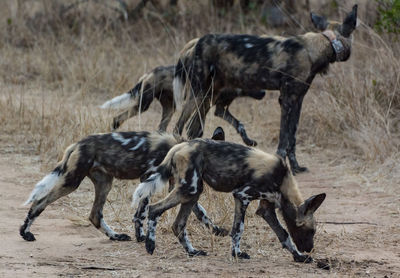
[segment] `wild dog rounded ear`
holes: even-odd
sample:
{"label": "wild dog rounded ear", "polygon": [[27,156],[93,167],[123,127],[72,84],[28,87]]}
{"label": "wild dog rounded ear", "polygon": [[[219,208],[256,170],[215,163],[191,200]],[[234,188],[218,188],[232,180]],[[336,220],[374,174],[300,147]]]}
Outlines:
{"label": "wild dog rounded ear", "polygon": [[352,11],[347,14],[344,20],[342,26],[341,31],[340,33],[345,37],[349,37],[351,34],[355,29],[357,25],[357,10],[358,6],[357,4],[353,6]]}
{"label": "wild dog rounded ear", "polygon": [[211,139],[219,141],[225,141],[225,134],[223,129],[221,128],[223,127],[217,127],[215,130]]}
{"label": "wild dog rounded ear", "polygon": [[317,210],[325,199],[326,198],[326,194],[324,193],[320,193],[322,194],[315,195],[307,199],[302,206],[304,206],[304,214],[313,213]]}
{"label": "wild dog rounded ear", "polygon": [[323,16],[320,16],[312,12],[310,13],[311,19],[311,20],[313,24],[318,30],[323,31],[327,28],[328,24],[328,23],[327,19]]}

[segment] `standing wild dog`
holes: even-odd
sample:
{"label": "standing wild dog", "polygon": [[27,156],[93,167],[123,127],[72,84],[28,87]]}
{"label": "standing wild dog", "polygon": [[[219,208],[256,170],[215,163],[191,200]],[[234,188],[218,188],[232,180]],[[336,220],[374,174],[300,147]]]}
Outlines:
{"label": "standing wild dog", "polygon": [[296,135],[303,99],[316,75],[326,73],[330,63],[345,61],[350,57],[351,49],[352,33],[356,27],[357,13],[357,4],[347,15],[342,23],[334,22],[329,22],[323,17],[311,14],[312,22],[322,33],[310,32],[302,35],[285,38],[247,35],[215,34],[209,34],[204,36],[197,41],[193,51],[185,52],[181,55],[177,65],[175,77],[173,82],[175,103],[182,103],[184,96],[188,96],[174,131],[181,135],[185,124],[194,112],[196,112],[189,122],[187,129],[188,138],[201,137],[206,115],[210,107],[211,98],[218,98],[219,88],[228,87],[257,90],[261,89],[280,90],[279,102],[281,107],[280,133],[277,154],[284,158],[288,157],[293,173],[306,172],[307,168],[299,166],[295,155]]}
{"label": "standing wild dog", "polygon": [[[62,197],[76,190],[86,176],[90,178],[95,188],[95,198],[89,218],[93,225],[113,240],[125,241],[131,239],[128,235],[115,233],[104,221],[102,212],[107,196],[111,189],[113,178],[124,179],[132,179],[143,178],[150,174],[163,160],[168,151],[175,145],[182,142],[171,135],[161,133],[137,132],[117,132],[112,133],[91,135],[72,145],[67,148],[62,159],[53,171],[42,179],[35,187],[25,204],[32,204],[24,223],[20,228],[20,234],[26,241],[34,241],[35,237],[30,231],[31,225],[47,206]],[[214,225],[207,216],[205,210],[198,204],[192,208],[198,219],[204,223],[207,227],[211,228],[216,235],[226,235],[227,231]],[[142,242],[145,237],[142,222],[145,218],[145,214],[141,213],[134,216],[136,239]],[[224,133],[222,129],[217,127],[212,138],[218,140],[224,140]]]}
{"label": "standing wild dog", "polygon": [[[139,113],[145,112],[156,97],[159,100],[162,107],[162,117],[159,126],[159,131],[166,131],[168,125],[175,110],[173,91],[173,82],[175,70],[175,66],[168,66],[166,67],[158,67],[154,69],[149,73],[143,75],[133,89],[104,103],[100,108],[124,108],[131,105],[135,101],[134,105],[115,117],[114,116],[112,127],[115,131],[126,120],[137,115]],[[258,143],[248,137],[243,124],[230,113],[229,107],[233,100],[239,97],[250,97],[256,99],[262,99],[265,95],[265,91],[245,91],[241,89],[222,89],[217,98],[214,98],[212,104],[216,106],[215,115],[225,120],[233,126],[247,145],[254,146]]]}
{"label": "standing wild dog", "polygon": [[[207,255],[204,251],[194,249],[188,239],[185,227],[189,215],[192,208],[197,202],[203,190],[203,181],[215,190],[221,192],[232,192],[235,200],[235,210],[234,221],[231,233],[232,241],[232,256],[246,259],[250,258],[248,254],[240,250],[240,241],[244,228],[245,211],[252,200],[260,200],[259,208],[256,213],[265,219],[277,236],[284,248],[290,250],[296,262],[312,262],[311,258],[301,253],[302,251],[310,252],[314,247],[313,239],[316,229],[316,224],[313,215],[325,198],[325,193],[313,196],[304,201],[300,193],[296,181],[281,156],[268,154],[256,149],[232,143],[200,139],[195,139],[174,146],[168,153],[156,171],[144,182],[137,187],[133,197],[133,205],[150,196],[165,185],[172,176],[176,184],[175,189],[164,199],[148,207],[148,230],[146,240],[146,248],[148,253],[152,254],[155,248],[155,231],[158,219],[167,210],[179,204],[180,209],[172,228],[174,233],[189,255]],[[275,208],[280,208],[288,229],[289,233],[282,227],[275,213]]]}

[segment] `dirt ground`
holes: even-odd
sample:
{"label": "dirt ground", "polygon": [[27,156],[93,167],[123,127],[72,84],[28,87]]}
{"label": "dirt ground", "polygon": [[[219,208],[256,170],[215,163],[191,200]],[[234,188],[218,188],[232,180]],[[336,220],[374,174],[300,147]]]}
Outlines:
{"label": "dirt ground", "polygon": [[[135,242],[116,242],[108,240],[105,236],[88,223],[77,224],[73,217],[73,211],[61,202],[57,202],[46,209],[34,224],[31,230],[36,236],[37,242],[26,242],[19,235],[18,230],[29,208],[21,206],[29,194],[33,186],[43,175],[39,170],[40,164],[37,157],[26,152],[12,152],[12,144],[1,136],[0,143],[0,216],[1,220],[0,277],[93,277],[152,277],[161,275],[165,277],[214,277],[267,277],[271,276],[284,277],[318,277],[325,276],[348,277],[358,276],[367,277],[400,277],[400,203],[398,186],[390,191],[376,186],[360,186],[362,179],[343,165],[326,165],[322,163],[322,155],[300,154],[300,158],[312,171],[297,176],[302,191],[305,196],[321,192],[327,192],[327,198],[317,214],[317,218],[320,222],[316,238],[314,259],[328,259],[332,265],[330,271],[317,268],[316,264],[305,264],[295,263],[287,251],[282,249],[274,234],[260,218],[251,216],[246,224],[242,248],[250,253],[252,259],[235,261],[229,257],[230,238],[213,238],[208,234],[191,236],[194,246],[200,246],[208,252],[208,257],[188,258],[170,231],[157,231],[157,247],[153,256],[147,254],[143,245]],[[257,236],[261,242],[256,246],[251,246],[245,241]]]}

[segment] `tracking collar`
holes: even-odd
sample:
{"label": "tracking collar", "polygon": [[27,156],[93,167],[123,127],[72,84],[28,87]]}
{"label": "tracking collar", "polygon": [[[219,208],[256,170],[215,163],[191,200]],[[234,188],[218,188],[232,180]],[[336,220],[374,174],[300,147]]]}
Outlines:
{"label": "tracking collar", "polygon": [[327,30],[323,32],[322,33],[330,42],[335,54],[335,61],[343,61],[347,60],[349,56],[346,50],[346,48],[341,40],[338,39],[334,32],[330,30]]}

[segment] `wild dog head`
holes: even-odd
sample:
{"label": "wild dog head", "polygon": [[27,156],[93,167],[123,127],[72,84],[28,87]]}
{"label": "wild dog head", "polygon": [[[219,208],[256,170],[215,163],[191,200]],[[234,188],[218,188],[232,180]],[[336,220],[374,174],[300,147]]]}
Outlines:
{"label": "wild dog head", "polygon": [[350,57],[352,40],[352,33],[355,29],[357,24],[357,5],[354,5],[351,12],[348,13],[342,23],[335,21],[329,21],[323,16],[318,15],[314,13],[311,13],[311,20],[316,28],[321,31],[330,40],[333,47],[336,53],[336,61],[346,61]]}
{"label": "wild dog head", "polygon": [[321,194],[312,196],[305,201],[296,209],[291,203],[287,202],[283,202],[282,212],[290,234],[299,251],[302,252],[309,252],[313,249],[314,245],[314,237],[316,230],[316,222],[314,218],[314,213],[320,206],[324,200],[327,194],[323,193]]}

